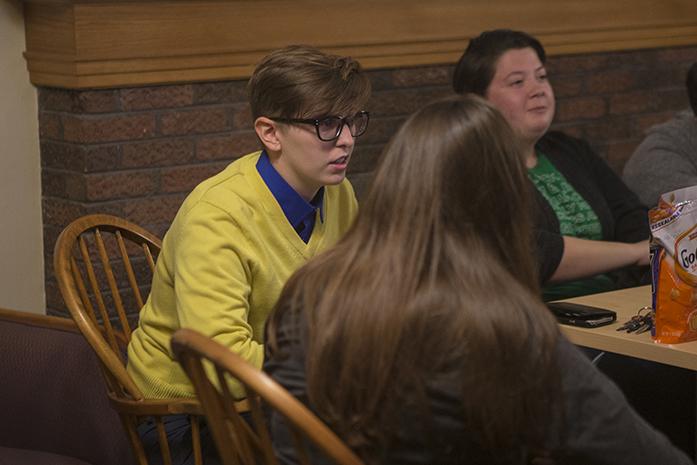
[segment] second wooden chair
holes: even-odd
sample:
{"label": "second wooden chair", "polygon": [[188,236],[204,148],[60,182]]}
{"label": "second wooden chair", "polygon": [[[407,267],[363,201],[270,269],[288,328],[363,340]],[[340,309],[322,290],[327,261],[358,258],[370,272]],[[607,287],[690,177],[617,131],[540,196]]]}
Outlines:
{"label": "second wooden chair", "polygon": [[[337,465],[363,465],[362,461],[320,420],[298,400],[272,379],[221,344],[191,329],[181,329],[175,333],[172,339],[172,350],[194,385],[204,411],[210,429],[224,465],[277,464],[261,403],[278,412],[286,420],[295,439],[296,455],[301,464],[309,465],[305,437]],[[251,413],[251,422],[242,418],[233,407],[235,401],[228,387],[229,380],[241,383],[245,389]],[[212,372],[213,381],[209,376]],[[207,370],[204,363],[209,365]]]}

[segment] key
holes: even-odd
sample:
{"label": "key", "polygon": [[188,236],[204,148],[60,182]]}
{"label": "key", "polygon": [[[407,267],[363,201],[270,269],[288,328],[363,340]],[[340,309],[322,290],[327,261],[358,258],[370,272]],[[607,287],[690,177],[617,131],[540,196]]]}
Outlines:
{"label": "key", "polygon": [[633,327],[637,326],[638,328],[638,321],[641,317],[638,315],[636,315],[615,330],[619,331],[623,331],[622,330],[629,332],[631,331]]}

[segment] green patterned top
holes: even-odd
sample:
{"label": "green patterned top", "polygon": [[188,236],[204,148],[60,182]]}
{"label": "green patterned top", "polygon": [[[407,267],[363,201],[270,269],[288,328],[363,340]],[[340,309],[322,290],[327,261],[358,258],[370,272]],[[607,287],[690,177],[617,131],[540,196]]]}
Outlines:
{"label": "green patterned top", "polygon": [[[593,240],[602,240],[602,227],[596,214],[587,202],[569,183],[544,154],[538,152],[538,158],[536,166],[528,170],[528,176],[541,194],[545,197],[554,211],[559,221],[561,235]],[[545,286],[543,290],[543,300],[552,300],[605,291],[615,288],[612,281],[607,275],[598,275],[591,278]]]}

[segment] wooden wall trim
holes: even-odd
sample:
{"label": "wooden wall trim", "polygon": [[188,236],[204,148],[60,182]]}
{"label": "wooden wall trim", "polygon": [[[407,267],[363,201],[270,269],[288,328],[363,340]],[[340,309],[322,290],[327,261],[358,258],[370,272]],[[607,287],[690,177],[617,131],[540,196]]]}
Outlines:
{"label": "wooden wall trim", "polygon": [[369,69],[451,63],[457,60],[469,38],[486,29],[506,27],[528,31],[540,38],[550,54],[571,54],[697,44],[697,2],[693,0],[562,0],[550,1],[488,0],[320,0],[196,0],[127,2],[118,0],[26,0],[25,7],[27,42],[26,58],[31,80],[35,85],[70,88],[94,88],[247,78],[258,60],[271,50],[292,43],[308,43],[333,52],[355,56]]}

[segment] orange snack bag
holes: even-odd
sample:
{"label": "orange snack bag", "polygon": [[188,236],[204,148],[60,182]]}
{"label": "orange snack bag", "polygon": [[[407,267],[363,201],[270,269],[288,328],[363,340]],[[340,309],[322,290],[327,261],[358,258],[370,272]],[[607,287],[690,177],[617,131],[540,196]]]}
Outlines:
{"label": "orange snack bag", "polygon": [[662,195],[657,206],[648,213],[652,237],[651,244],[652,293],[655,315],[654,340],[663,343],[677,343],[697,340],[697,186],[678,190]]}

